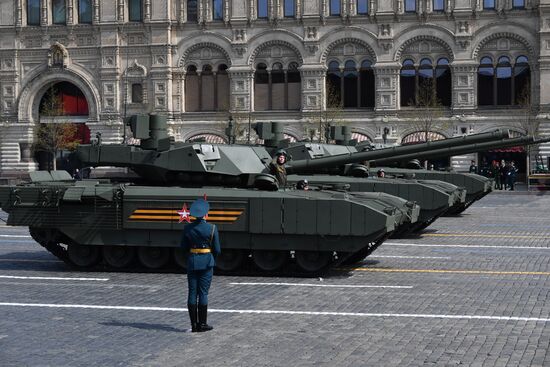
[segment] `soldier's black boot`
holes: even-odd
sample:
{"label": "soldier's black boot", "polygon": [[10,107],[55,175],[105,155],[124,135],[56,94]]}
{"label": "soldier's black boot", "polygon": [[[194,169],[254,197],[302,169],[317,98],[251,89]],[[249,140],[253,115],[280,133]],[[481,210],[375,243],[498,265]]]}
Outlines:
{"label": "soldier's black boot", "polygon": [[213,327],[207,324],[207,305],[198,305],[198,312],[199,322],[198,326],[199,332],[203,332],[208,331],[213,329]]}
{"label": "soldier's black boot", "polygon": [[188,304],[188,310],[192,328],[192,332],[198,332],[199,330],[197,320],[197,305],[195,304]]}

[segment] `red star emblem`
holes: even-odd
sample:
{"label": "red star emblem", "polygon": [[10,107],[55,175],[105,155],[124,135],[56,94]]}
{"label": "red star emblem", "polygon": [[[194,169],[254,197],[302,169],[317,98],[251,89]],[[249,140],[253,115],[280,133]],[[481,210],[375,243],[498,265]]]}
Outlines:
{"label": "red star emblem", "polygon": [[189,214],[190,214],[185,203],[184,204],[181,210],[178,210],[177,213],[180,217],[179,219],[179,223],[181,223],[185,221],[188,223],[191,223],[190,218]]}

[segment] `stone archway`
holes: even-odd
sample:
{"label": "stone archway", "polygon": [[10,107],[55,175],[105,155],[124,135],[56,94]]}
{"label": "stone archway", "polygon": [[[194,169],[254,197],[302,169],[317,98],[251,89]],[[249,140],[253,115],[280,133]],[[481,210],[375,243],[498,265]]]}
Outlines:
{"label": "stone archway", "polygon": [[20,122],[27,123],[36,123],[39,119],[39,110],[41,98],[52,83],[67,82],[72,84],[81,91],[85,98],[88,108],[88,121],[99,121],[99,113],[100,97],[98,88],[92,83],[93,77],[82,72],[78,72],[70,66],[62,69],[56,68],[48,68],[45,66],[35,70],[29,80],[23,88],[18,101],[18,114]]}

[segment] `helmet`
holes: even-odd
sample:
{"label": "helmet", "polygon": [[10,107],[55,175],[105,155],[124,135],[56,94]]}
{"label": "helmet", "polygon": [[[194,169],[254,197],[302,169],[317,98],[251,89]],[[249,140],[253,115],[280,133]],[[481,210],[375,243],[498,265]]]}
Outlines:
{"label": "helmet", "polygon": [[278,149],[275,154],[275,156],[278,156],[283,155],[287,158],[288,158],[288,154],[287,154],[286,150],[282,149]]}
{"label": "helmet", "polygon": [[299,190],[304,190],[308,185],[308,181],[305,179],[298,181],[297,185],[296,183],[296,188]]}

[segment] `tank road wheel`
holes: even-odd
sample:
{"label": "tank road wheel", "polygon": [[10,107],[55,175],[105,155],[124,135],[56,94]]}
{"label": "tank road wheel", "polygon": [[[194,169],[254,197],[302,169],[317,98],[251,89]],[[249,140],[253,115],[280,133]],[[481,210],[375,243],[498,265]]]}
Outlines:
{"label": "tank road wheel", "polygon": [[79,267],[90,267],[98,263],[100,259],[100,251],[98,246],[88,245],[70,244],[68,247],[68,256],[70,261],[74,264]]}
{"label": "tank road wheel", "polygon": [[217,256],[216,261],[216,267],[223,271],[230,271],[235,270],[240,267],[244,259],[244,253],[242,250],[234,249],[223,249],[219,256]]}
{"label": "tank road wheel", "polygon": [[273,271],[277,270],[283,266],[286,262],[288,258],[289,253],[285,251],[267,250],[254,250],[252,254],[253,259],[256,266],[262,270],[267,271]]}
{"label": "tank road wheel", "polygon": [[315,272],[320,270],[329,264],[332,258],[332,252],[310,251],[296,251],[295,256],[297,264],[304,270],[308,272]]}
{"label": "tank road wheel", "polygon": [[169,249],[164,247],[139,247],[138,252],[138,257],[142,265],[150,269],[157,269],[161,268],[167,264],[170,258]]}
{"label": "tank road wheel", "polygon": [[133,262],[135,255],[135,248],[128,246],[105,246],[103,250],[103,257],[108,265],[114,268],[123,268],[129,266]]}
{"label": "tank road wheel", "polygon": [[187,254],[180,248],[175,248],[173,252],[173,254],[174,260],[178,267],[185,269],[187,268]]}

